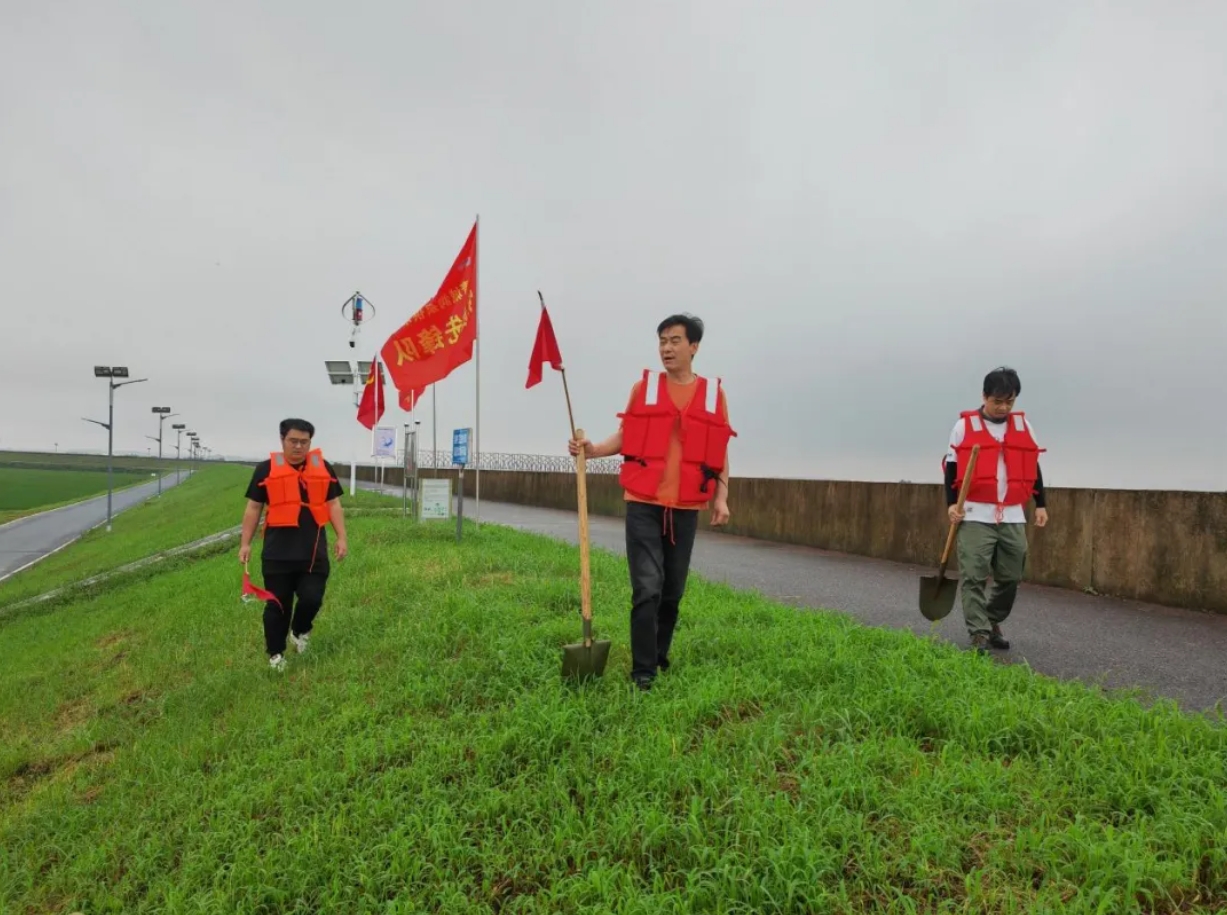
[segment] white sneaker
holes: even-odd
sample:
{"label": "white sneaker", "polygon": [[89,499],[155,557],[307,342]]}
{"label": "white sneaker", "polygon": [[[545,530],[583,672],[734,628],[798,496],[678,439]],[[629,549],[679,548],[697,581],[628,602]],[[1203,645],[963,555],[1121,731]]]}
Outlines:
{"label": "white sneaker", "polygon": [[286,666],[286,662],[282,654],[273,655],[269,660],[270,668],[276,671],[284,671]]}
{"label": "white sneaker", "polygon": [[301,654],[305,652],[308,647],[309,633],[305,633],[300,636],[291,634],[290,639],[294,645],[298,653]]}

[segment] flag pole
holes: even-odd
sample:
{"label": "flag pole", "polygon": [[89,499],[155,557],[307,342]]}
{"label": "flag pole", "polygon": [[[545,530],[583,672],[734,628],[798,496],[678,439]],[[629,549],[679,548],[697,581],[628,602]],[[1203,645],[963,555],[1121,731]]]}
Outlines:
{"label": "flag pole", "polygon": [[480,215],[476,213],[474,231],[474,257],[476,262],[474,272],[474,343],[477,348],[476,359],[476,408],[474,460],[475,468],[475,528],[480,530],[481,515],[480,510],[480,481],[481,459],[480,429],[481,425],[480,392],[481,387],[480,364],[481,343],[479,338],[480,314],[481,310],[478,295],[480,269],[479,224]]}
{"label": "flag pole", "polygon": [[432,414],[432,477],[438,478],[437,439],[437,383],[432,383],[431,388]]}
{"label": "flag pole", "polygon": [[[374,456],[375,435],[374,430],[378,425],[380,417],[380,411],[378,377],[378,355],[376,355],[376,359],[372,362],[371,371],[373,378],[372,383],[374,386],[374,413],[375,417],[370,430],[370,438],[369,451],[373,459]],[[376,484],[379,485],[380,481],[376,473]]]}

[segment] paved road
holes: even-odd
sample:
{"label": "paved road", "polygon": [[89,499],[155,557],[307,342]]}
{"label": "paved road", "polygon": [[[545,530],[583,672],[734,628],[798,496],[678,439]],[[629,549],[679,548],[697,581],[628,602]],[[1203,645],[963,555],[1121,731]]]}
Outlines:
{"label": "paved road", "polygon": [[[48,512],[18,520],[0,527],[0,581],[27,565],[61,547],[106,519],[107,497],[105,493],[100,496]],[[155,479],[112,493],[112,515],[116,514],[157,494],[158,484]],[[163,491],[176,485],[175,475],[171,474],[162,481]],[[183,473],[182,478],[187,480],[188,474]]]}
{"label": "paved road", "polygon": [[[1188,709],[1208,709],[1221,700],[1227,710],[1227,616],[1098,597],[1058,588],[1024,584],[1010,619],[1003,627],[1012,649],[992,654],[1001,661],[1029,664],[1035,671],[1063,679],[1077,679],[1111,688],[1139,688],[1175,700]],[[936,570],[700,530],[691,567],[704,578],[751,590],[793,606],[841,610],[868,625],[908,629],[921,636],[933,625],[921,617],[916,605],[919,577]],[[576,513],[481,501],[481,520],[549,535],[573,543],[578,541]],[[590,543],[625,555],[624,531],[621,519],[590,516]],[[960,645],[968,644],[958,602],[953,613],[935,626],[935,635]],[[465,499],[465,516],[473,517],[473,500]]]}

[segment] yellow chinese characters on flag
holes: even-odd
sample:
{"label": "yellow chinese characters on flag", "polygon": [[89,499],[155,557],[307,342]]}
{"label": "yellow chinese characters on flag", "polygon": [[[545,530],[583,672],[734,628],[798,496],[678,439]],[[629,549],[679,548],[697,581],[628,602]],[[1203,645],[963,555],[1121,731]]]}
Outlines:
{"label": "yellow chinese characters on flag", "polygon": [[435,296],[390,336],[380,352],[389,376],[398,393],[401,407],[408,411],[429,385],[445,378],[456,368],[472,358],[476,327],[476,223]]}

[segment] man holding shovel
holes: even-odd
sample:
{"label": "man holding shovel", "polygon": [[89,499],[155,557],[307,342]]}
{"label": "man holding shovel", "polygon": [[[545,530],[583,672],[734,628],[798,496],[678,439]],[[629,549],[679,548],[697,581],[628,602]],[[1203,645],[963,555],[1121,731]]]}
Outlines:
{"label": "man holding shovel", "polygon": [[[944,465],[948,511],[951,523],[958,525],[957,552],[961,577],[963,614],[973,650],[985,654],[988,648],[1009,649],[999,625],[1010,615],[1026,565],[1027,549],[1025,504],[1035,498],[1035,523],[1040,528],[1048,523],[1044,486],[1037,457],[1042,451],[1024,414],[1013,409],[1022,387],[1016,371],[1003,366],[986,374],[983,384],[983,405],[977,410],[963,412],[952,431]],[[962,510],[957,502],[974,446],[980,446]],[[993,578],[992,591],[986,594],[989,575]]]}
{"label": "man holding shovel", "polygon": [[632,679],[641,690],[650,689],[658,672],[669,668],[669,653],[687,579],[700,510],[710,507],[712,526],[725,525],[729,520],[727,444],[735,434],[729,425],[727,404],[721,382],[696,375],[691,368],[705,329],[701,320],[689,315],[671,315],[657,327],[659,353],[664,371],[654,375],[647,370],[633,388],[618,431],[597,445],[585,438],[569,440],[570,454],[596,458],[621,454],[624,460],[619,478],[626,502],[626,546],[632,592],[631,624]]}

